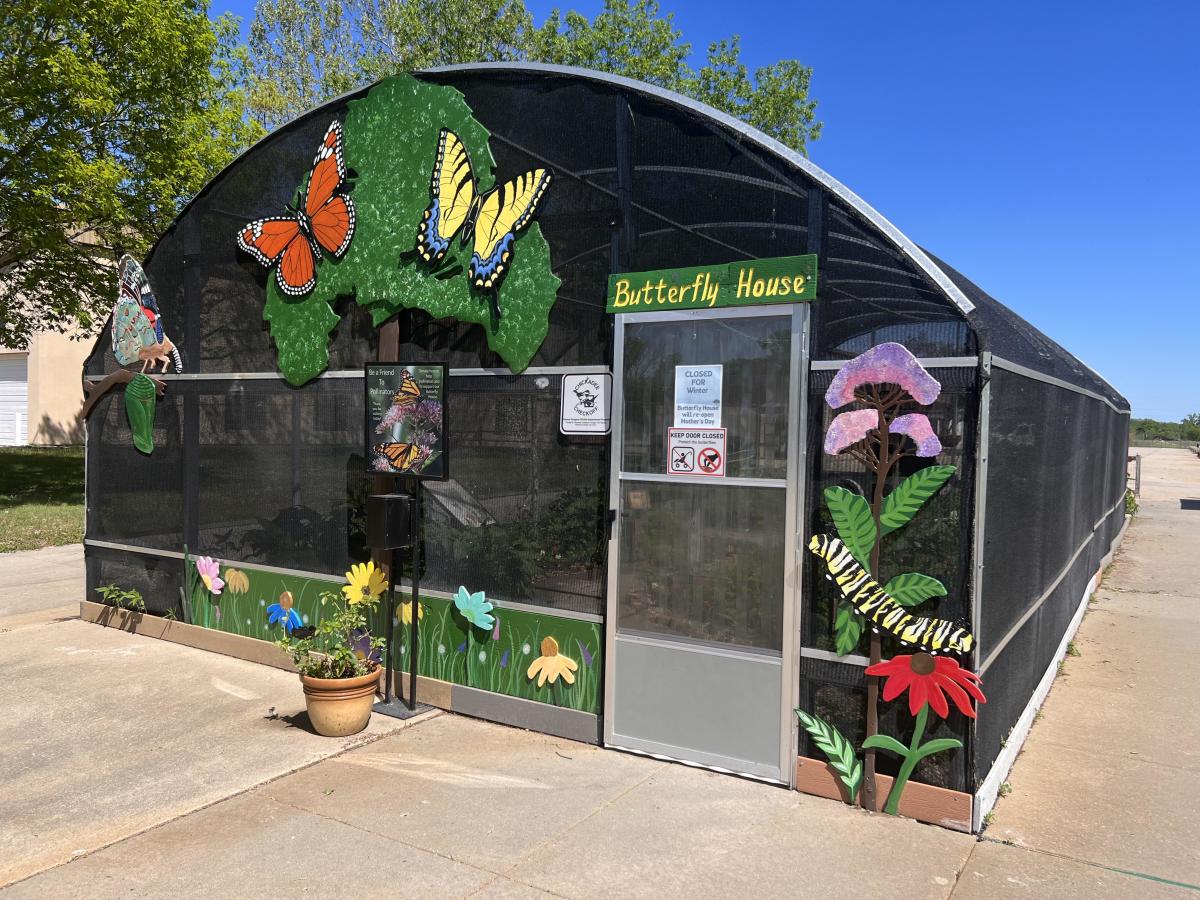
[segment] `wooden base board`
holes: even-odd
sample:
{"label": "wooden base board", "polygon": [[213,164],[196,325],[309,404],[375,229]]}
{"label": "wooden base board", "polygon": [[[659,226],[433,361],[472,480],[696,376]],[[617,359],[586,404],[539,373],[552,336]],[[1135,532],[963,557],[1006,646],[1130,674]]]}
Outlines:
{"label": "wooden base board", "polygon": [[168,641],[290,671],[296,671],[290,655],[272,643],[152,615],[139,613],[84,600],[80,602],[80,616],[82,620],[145,636]]}
{"label": "wooden base board", "polygon": [[[910,781],[906,787],[899,806],[900,815],[954,830],[970,833],[972,829],[972,798],[970,794]],[[800,756],[797,763],[796,789],[802,792],[843,802],[848,801],[846,789],[830,765],[824,761]],[[876,775],[877,793],[882,805],[890,791],[893,779],[885,775]]]}

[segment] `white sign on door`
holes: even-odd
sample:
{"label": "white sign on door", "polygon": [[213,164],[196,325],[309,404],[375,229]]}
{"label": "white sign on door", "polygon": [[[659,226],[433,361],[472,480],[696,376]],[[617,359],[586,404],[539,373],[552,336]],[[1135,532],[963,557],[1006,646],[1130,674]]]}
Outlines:
{"label": "white sign on door", "polygon": [[719,428],[721,424],[722,382],[722,364],[704,365],[676,366],[675,379],[675,411],[673,425],[677,428]]}
{"label": "white sign on door", "polygon": [[563,374],[560,411],[560,432],[569,435],[607,435],[611,429],[612,375],[607,372]]}
{"label": "white sign on door", "polygon": [[726,433],[725,428],[705,429],[669,428],[668,433],[668,475],[693,475],[715,477],[725,477]]}

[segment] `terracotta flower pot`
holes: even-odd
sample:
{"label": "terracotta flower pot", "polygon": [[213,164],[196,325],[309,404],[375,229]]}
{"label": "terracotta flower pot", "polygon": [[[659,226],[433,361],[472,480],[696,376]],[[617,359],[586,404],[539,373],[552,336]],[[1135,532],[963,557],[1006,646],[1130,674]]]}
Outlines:
{"label": "terracotta flower pot", "polygon": [[372,673],[352,678],[330,679],[300,675],[304,691],[309,718],[315,730],[321,735],[340,737],[357,733],[365,728],[370,717],[380,677],[380,669],[376,668]]}

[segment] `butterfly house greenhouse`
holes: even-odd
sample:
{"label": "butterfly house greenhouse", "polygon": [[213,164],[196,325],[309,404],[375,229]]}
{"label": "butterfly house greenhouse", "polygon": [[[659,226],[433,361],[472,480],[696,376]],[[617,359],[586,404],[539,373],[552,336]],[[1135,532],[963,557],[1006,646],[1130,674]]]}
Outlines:
{"label": "butterfly house greenhouse", "polygon": [[[339,589],[352,565],[390,558],[372,538],[370,496],[419,492],[415,529],[420,562],[402,566],[396,594],[376,611],[372,634],[395,633],[388,652],[396,690],[416,650],[416,700],[475,717],[693,764],[965,830],[978,829],[1023,740],[1098,577],[1124,528],[1128,402],[1095,372],[905,235],[839,181],[797,153],[725,114],[654,86],[591,71],[525,64],[473,64],[389,78],[307,113],[250,148],[197,195],[142,261],[121,260],[113,317],[87,361],[87,585],[140,590],[149,612],[131,627],[250,659],[278,661],[272,641],[321,621],[320,592]],[[85,602],[85,617],[104,622],[105,607]]]}

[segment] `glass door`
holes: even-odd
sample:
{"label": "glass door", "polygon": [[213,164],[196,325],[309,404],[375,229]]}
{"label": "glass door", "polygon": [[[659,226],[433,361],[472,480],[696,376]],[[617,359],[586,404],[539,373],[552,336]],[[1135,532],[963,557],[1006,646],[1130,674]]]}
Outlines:
{"label": "glass door", "polygon": [[795,737],[792,709],[798,687],[798,588],[796,544],[801,441],[802,365],[807,307],[618,315],[614,364],[613,507],[616,513],[609,554],[608,645],[604,723],[606,744],[789,783],[794,779]]}

